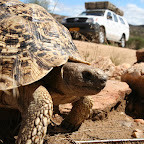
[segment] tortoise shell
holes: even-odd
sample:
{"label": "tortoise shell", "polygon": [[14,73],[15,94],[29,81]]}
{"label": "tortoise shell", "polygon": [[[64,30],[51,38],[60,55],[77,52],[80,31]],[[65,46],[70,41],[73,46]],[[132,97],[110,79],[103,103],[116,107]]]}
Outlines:
{"label": "tortoise shell", "polygon": [[69,59],[73,61],[81,62],[85,63],[80,56],[77,49],[74,44],[68,30],[62,25],[57,22],[45,9],[38,5],[34,4],[24,4],[16,0],[0,0],[0,12],[1,10],[0,17],[0,85],[1,85],[0,89],[3,90],[12,89],[21,86],[27,85],[39,80],[49,73],[53,67],[59,66],[65,64]]}

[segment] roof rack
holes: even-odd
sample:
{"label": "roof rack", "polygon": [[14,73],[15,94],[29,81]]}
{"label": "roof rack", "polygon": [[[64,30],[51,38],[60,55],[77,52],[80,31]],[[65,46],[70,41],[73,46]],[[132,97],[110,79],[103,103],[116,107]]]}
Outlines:
{"label": "roof rack", "polygon": [[107,9],[112,11],[121,16],[125,15],[124,14],[124,12],[108,1],[103,1],[99,2],[85,2],[85,6],[86,10],[102,9]]}

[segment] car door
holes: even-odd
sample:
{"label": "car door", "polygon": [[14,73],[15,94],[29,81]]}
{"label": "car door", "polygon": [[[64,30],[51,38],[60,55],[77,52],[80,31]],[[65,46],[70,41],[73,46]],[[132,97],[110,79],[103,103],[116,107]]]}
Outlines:
{"label": "car door", "polygon": [[114,21],[113,26],[113,40],[118,42],[120,40],[121,36],[121,24],[119,23],[117,15],[114,13],[113,14]]}
{"label": "car door", "polygon": [[114,40],[114,31],[115,33],[114,28],[114,23],[112,14],[109,10],[106,15],[106,36],[108,40]]}
{"label": "car door", "polygon": [[120,29],[121,33],[121,37],[122,37],[122,34],[125,33],[126,33],[126,24],[122,17],[119,16]]}

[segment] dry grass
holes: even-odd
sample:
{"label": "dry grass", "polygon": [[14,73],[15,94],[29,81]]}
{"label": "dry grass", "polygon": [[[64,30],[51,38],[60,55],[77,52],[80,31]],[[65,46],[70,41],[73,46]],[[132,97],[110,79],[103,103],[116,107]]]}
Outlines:
{"label": "dry grass", "polygon": [[84,58],[86,60],[90,62],[94,61],[95,60],[97,56],[109,57],[115,65],[118,65],[123,63],[127,63],[132,65],[135,61],[136,63],[136,51],[131,49],[117,47],[106,45],[97,44],[88,42],[78,41],[74,40],[74,42],[78,49],[80,53]]}

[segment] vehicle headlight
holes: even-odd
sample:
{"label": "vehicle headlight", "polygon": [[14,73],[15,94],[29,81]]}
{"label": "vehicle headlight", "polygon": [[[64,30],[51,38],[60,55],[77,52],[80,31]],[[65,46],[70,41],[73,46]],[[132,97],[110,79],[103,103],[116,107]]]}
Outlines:
{"label": "vehicle headlight", "polygon": [[66,19],[65,18],[60,22],[62,23],[66,23]]}
{"label": "vehicle headlight", "polygon": [[85,21],[88,23],[93,23],[93,18],[89,18]]}

